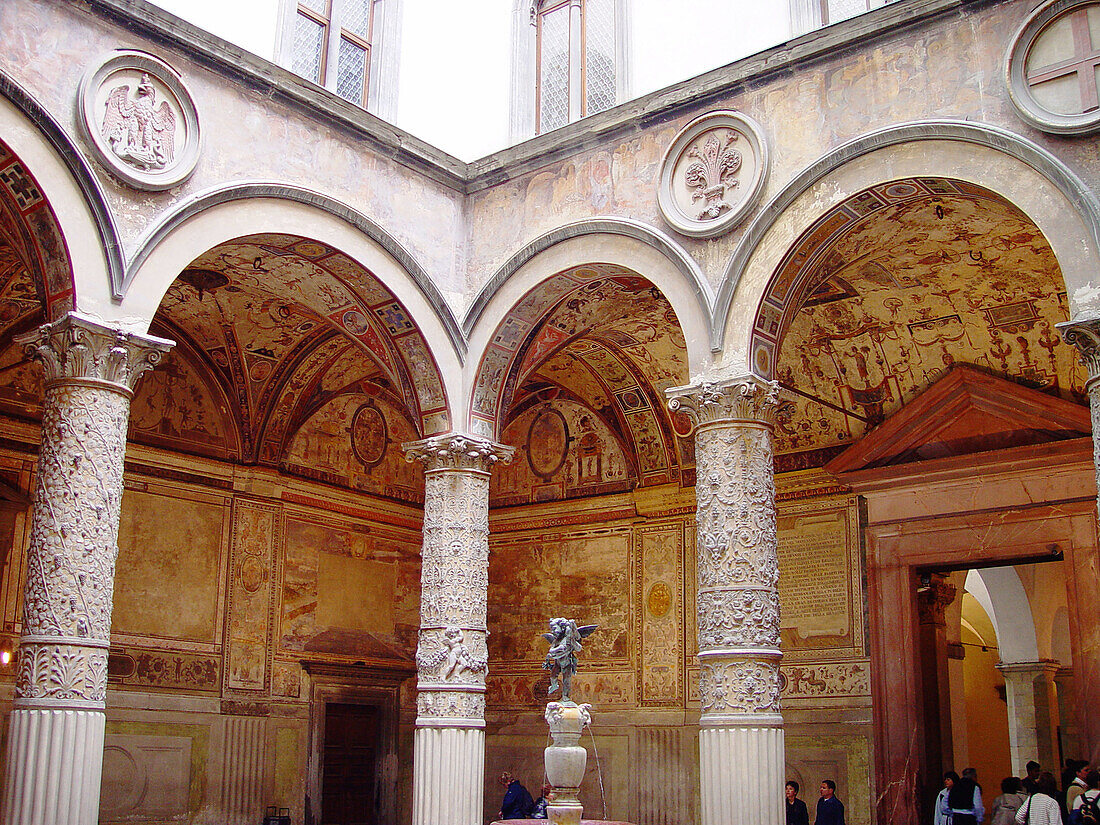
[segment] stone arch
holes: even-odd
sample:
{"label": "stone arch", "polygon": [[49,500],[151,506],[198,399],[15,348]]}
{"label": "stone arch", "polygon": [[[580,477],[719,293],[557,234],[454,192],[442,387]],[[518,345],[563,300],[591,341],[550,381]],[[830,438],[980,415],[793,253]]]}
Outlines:
{"label": "stone arch", "polygon": [[0,72],[0,135],[24,167],[34,186],[49,205],[56,234],[68,260],[69,299],[57,305],[56,313],[72,307],[90,315],[107,316],[112,314],[111,305],[117,294],[124,266],[121,242],[103,191],[81,151],[51,114],[7,74]]}
{"label": "stone arch", "polygon": [[410,322],[422,333],[433,377],[443,389],[447,419],[453,421],[465,343],[453,314],[425,271],[399,243],[365,216],[320,194],[295,187],[263,183],[247,183],[202,193],[184,202],[147,232],[128,268],[121,310],[128,318],[141,319],[147,328],[174,279],[200,255],[234,239],[274,233],[321,241],[368,270],[394,295]]}
{"label": "stone arch", "polygon": [[945,120],[915,122],[870,133],[839,147],[801,172],[765,206],[743,236],[727,267],[716,300],[712,335],[722,351],[722,366],[729,371],[770,373],[770,363],[763,370],[757,361],[767,362],[767,355],[754,351],[754,318],[772,284],[777,280],[780,261],[809,225],[843,201],[872,186],[903,178],[948,178],[978,185],[1006,199],[1033,221],[1050,243],[1062,272],[1074,318],[1100,308],[1100,292],[1092,284],[1100,263],[1100,202],[1071,170],[1043,148],[1006,130],[992,126]]}
{"label": "stone arch", "polygon": [[997,635],[997,642],[1002,662],[1007,664],[1039,661],[1037,636],[1029,600],[1015,568],[1007,566],[972,570],[968,573],[966,587],[990,617]]}
{"label": "stone arch", "polygon": [[[491,437],[499,431],[501,421],[486,425],[493,415],[479,409],[479,398],[485,398],[498,366],[487,362],[495,338],[520,308],[522,302],[542,290],[548,300],[555,290],[568,289],[568,285],[554,283],[566,272],[598,264],[624,268],[650,282],[670,303],[685,338],[689,375],[700,372],[710,360],[710,339],[707,332],[713,293],[695,262],[670,238],[638,222],[618,219],[601,218],[576,222],[548,232],[515,253],[492,277],[474,300],[463,322],[472,357],[466,360],[466,373],[470,394],[467,420],[470,430]],[[518,356],[523,344],[519,342],[507,358],[508,364]],[[535,319],[522,322],[529,331]]]}

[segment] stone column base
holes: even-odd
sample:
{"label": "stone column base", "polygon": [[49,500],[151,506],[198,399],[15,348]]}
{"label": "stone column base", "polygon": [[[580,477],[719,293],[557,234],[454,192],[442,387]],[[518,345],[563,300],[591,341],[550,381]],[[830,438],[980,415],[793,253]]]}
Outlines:
{"label": "stone column base", "polygon": [[484,815],[484,730],[480,728],[418,727],[414,734],[413,825],[481,825]]}
{"label": "stone column base", "polygon": [[700,731],[700,796],[702,825],[774,825],[785,821],[784,798],[783,794],[785,779],[784,730],[779,726],[743,727],[724,726],[720,727],[703,727]]}
{"label": "stone column base", "polygon": [[100,710],[24,708],[15,707],[10,715],[2,823],[6,825],[97,825],[106,715]]}

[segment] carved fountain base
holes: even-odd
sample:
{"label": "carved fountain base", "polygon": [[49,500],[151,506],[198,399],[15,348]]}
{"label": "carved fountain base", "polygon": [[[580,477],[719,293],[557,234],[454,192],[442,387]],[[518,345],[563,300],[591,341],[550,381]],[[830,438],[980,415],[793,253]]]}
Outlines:
{"label": "carved fountain base", "polygon": [[547,809],[547,819],[555,825],[580,825],[583,809],[578,797],[579,789],[584,776],[587,760],[587,750],[579,744],[584,727],[591,723],[590,704],[579,705],[567,699],[560,702],[552,701],[546,705],[545,717],[550,729],[553,743],[544,749],[544,761],[547,780],[553,789]]}

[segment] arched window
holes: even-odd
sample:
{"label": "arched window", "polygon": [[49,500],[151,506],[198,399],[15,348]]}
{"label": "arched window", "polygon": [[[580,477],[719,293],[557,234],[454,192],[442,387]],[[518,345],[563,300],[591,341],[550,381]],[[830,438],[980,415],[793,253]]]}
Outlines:
{"label": "arched window", "polygon": [[295,73],[324,87],[350,102],[368,109],[383,117],[391,118],[396,107],[397,27],[400,0],[284,0],[278,51],[281,63]]}
{"label": "arched window", "polygon": [[[556,129],[582,117],[608,109],[627,97],[628,49],[627,0],[543,0],[533,3],[528,0],[519,0],[515,8],[514,43],[513,53],[516,64],[513,74],[512,137],[516,139]],[[523,11],[528,19],[521,21]]]}

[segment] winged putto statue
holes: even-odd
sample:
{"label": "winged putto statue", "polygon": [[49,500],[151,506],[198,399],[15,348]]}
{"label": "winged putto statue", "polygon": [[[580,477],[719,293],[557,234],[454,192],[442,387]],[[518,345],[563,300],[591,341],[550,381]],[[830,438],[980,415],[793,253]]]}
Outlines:
{"label": "winged putto statue", "polygon": [[599,625],[578,626],[574,619],[554,618],[550,620],[550,632],[541,635],[551,644],[542,668],[551,672],[551,679],[548,694],[552,694],[559,686],[559,678],[563,701],[571,701],[571,680],[576,671],[577,665],[576,653],[582,649],[581,640],[590,635]]}
{"label": "winged putto statue", "polygon": [[118,157],[144,169],[162,169],[174,159],[176,122],[175,114],[167,101],[163,101],[156,107],[156,90],[146,72],[142,76],[132,99],[130,85],[120,85],[111,90],[106,100],[106,108],[100,134]]}

